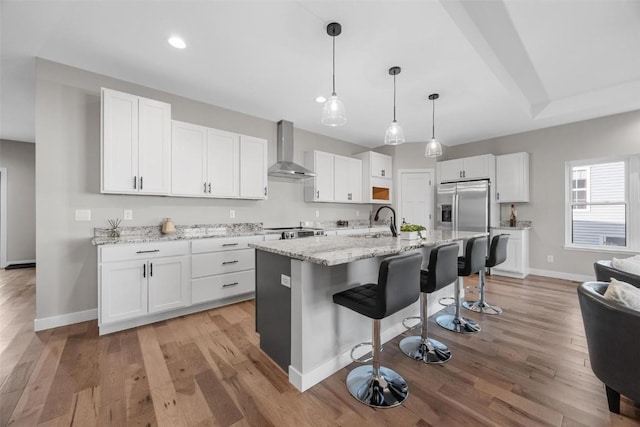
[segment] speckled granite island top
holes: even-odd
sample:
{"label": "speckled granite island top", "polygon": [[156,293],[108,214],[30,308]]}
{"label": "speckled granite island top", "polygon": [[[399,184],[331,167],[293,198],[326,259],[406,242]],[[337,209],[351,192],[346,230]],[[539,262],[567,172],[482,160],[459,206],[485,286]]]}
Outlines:
{"label": "speckled granite island top", "polygon": [[332,237],[325,236],[249,243],[250,247],[300,260],[328,266],[343,264],[362,259],[397,254],[427,246],[434,246],[478,236],[483,236],[487,233],[441,231],[437,230],[429,233],[426,239],[404,240],[387,235],[379,237],[372,237],[380,233],[360,234]]}

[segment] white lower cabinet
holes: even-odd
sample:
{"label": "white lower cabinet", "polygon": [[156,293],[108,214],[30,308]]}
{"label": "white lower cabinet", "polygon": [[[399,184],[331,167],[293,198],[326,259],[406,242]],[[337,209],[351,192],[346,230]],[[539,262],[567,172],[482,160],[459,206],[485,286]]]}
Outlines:
{"label": "white lower cabinet", "polygon": [[492,274],[521,278],[525,278],[529,273],[529,229],[520,230],[512,229],[494,229],[491,235],[506,234],[510,235],[507,244],[507,256],[505,261],[497,266],[491,269]]}
{"label": "white lower cabinet", "polygon": [[99,324],[102,325],[142,317],[150,314],[187,306],[190,302],[190,277],[189,242],[168,242],[110,246],[100,248],[99,261]]}

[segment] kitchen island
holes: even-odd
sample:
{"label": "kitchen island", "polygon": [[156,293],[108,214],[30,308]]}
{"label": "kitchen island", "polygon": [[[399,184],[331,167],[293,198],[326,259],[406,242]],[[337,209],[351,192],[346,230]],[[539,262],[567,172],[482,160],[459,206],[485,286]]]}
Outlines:
{"label": "kitchen island", "polygon": [[[256,329],[260,336],[260,348],[288,373],[290,382],[302,392],[351,363],[350,352],[353,345],[371,340],[371,320],[350,310],[346,310],[334,304],[332,298],[333,294],[366,283],[377,283],[379,265],[385,257],[406,252],[418,251],[423,254],[423,269],[427,264],[431,248],[443,244],[486,235],[486,233],[470,232],[432,231],[424,239],[406,240],[376,233],[365,233],[334,237],[315,237],[250,243],[256,251]],[[410,306],[381,321],[381,342],[390,340],[405,330],[401,322],[404,317],[419,315],[418,301]],[[440,291],[450,296],[454,289],[449,286]]]}

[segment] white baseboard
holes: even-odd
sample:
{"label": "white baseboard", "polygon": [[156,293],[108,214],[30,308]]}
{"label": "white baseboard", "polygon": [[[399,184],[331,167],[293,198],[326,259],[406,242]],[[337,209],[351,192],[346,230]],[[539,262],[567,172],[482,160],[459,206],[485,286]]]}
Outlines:
{"label": "white baseboard", "polygon": [[[352,363],[350,355],[351,348],[344,352],[306,373],[302,373],[290,365],[288,370],[290,383],[296,387],[299,391],[303,392],[332,375],[339,370]],[[407,330],[399,323],[381,332],[381,343],[386,343]]]}
{"label": "white baseboard", "polygon": [[31,259],[29,260],[11,260],[7,261],[7,265],[18,264],[36,263],[36,259]]}
{"label": "white baseboard", "polygon": [[98,315],[97,307],[96,309],[92,309],[83,311],[48,317],[34,320],[34,330],[39,331],[62,326],[97,319]]}
{"label": "white baseboard", "polygon": [[593,276],[584,275],[568,273],[556,271],[544,270],[540,269],[530,268],[530,274],[538,275],[548,277],[569,280],[578,282],[582,282],[595,281],[595,275]]}

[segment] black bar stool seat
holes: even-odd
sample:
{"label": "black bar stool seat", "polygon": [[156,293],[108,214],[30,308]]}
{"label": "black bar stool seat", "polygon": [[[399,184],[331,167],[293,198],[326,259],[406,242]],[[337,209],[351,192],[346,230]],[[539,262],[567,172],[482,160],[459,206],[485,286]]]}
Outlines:
{"label": "black bar stool seat", "polygon": [[410,336],[402,339],[399,345],[402,352],[409,357],[427,363],[445,363],[451,358],[451,352],[448,347],[439,341],[428,337],[428,315],[427,311],[428,303],[427,295],[452,283],[457,280],[457,268],[458,244],[452,243],[433,248],[431,251],[427,270],[422,270],[420,279],[421,291],[421,336]]}
{"label": "black bar stool seat", "polygon": [[478,333],[481,329],[479,324],[473,320],[461,316],[460,312],[461,306],[460,291],[463,287],[463,277],[469,276],[478,272],[483,269],[486,261],[487,243],[487,237],[477,237],[469,239],[466,243],[464,256],[458,258],[458,279],[454,290],[455,308],[455,315],[445,314],[441,315],[436,318],[436,322],[442,327],[451,331],[459,333]]}
{"label": "black bar stool seat", "polygon": [[[496,315],[501,314],[503,310],[499,306],[491,305],[485,301],[485,269],[480,269],[478,290],[479,290],[479,301],[463,301],[463,307],[469,310],[485,314]],[[507,256],[507,246],[509,235],[507,234],[501,234],[493,237],[490,245],[489,255],[486,260],[485,265],[486,268],[492,268],[504,262]]]}
{"label": "black bar stool seat", "polygon": [[333,295],[334,303],[341,305],[365,316],[373,319],[372,364],[360,366],[350,371],[346,379],[347,388],[352,396],[361,402],[373,407],[384,408],[392,407],[402,404],[408,396],[408,387],[406,381],[396,372],[380,365],[380,320],[391,315],[415,302],[419,298],[420,288],[420,269],[422,261],[422,256],[419,252],[410,254],[394,256],[384,259],[379,267],[378,284],[365,284]]}

